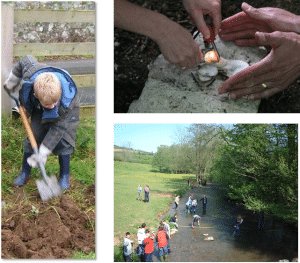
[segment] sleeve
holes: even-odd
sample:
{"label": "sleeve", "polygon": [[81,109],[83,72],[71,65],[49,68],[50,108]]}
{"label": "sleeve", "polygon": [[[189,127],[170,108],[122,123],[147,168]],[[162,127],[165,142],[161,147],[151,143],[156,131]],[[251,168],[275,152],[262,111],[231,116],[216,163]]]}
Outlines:
{"label": "sleeve", "polygon": [[52,124],[42,143],[50,150],[53,151],[54,149],[62,138],[65,138],[74,148],[75,146],[75,138],[71,138],[76,134],[77,127],[79,123],[79,107],[80,106],[75,103],[76,98],[74,98],[74,102],[72,102],[73,106],[71,108],[63,110],[63,113],[60,113],[60,119]]}
{"label": "sleeve", "polygon": [[167,239],[169,239],[169,234],[165,231],[164,231]]}

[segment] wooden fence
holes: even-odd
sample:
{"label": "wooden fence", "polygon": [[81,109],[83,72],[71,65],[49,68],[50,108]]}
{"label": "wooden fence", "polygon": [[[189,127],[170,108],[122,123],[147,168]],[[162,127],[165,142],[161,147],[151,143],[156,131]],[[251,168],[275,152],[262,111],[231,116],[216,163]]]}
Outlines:
{"label": "wooden fence", "polygon": [[[95,42],[78,42],[74,43],[23,43],[13,44],[13,57],[20,57],[29,54],[36,56],[67,56],[65,55],[74,56],[95,56]],[[13,13],[14,19],[14,23],[29,22],[47,22],[70,23],[80,22],[87,23],[91,23],[95,24],[95,11],[60,10],[21,10],[15,9]],[[92,87],[95,86],[95,74],[85,74],[83,75],[72,75],[73,78],[78,88]],[[95,105],[86,105],[81,107],[81,116],[95,116]]]}

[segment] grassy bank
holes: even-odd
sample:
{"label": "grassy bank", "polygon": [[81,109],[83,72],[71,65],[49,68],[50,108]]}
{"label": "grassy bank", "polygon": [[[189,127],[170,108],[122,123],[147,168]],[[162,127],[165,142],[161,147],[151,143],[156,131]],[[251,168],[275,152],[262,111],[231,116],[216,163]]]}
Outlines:
{"label": "grassy bank", "polygon": [[[122,260],[122,253],[123,237],[127,231],[131,233],[133,241],[136,237],[137,231],[137,227],[145,222],[151,231],[156,231],[160,223],[159,216],[164,214],[167,210],[169,205],[173,202],[175,195],[183,195],[188,190],[187,183],[188,177],[193,177],[192,175],[180,174],[166,174],[157,172],[152,170],[152,166],[147,164],[120,162],[114,162],[114,224],[115,250],[115,261]],[[142,201],[137,201],[137,188],[140,183],[144,189],[145,184],[150,185],[150,202],[146,203]],[[143,200],[144,198],[144,191],[143,193]]]}

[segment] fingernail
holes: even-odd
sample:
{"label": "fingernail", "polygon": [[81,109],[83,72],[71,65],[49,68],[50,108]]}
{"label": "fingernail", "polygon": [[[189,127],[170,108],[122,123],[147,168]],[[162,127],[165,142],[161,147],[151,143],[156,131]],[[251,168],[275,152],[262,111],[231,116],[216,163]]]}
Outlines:
{"label": "fingernail", "polygon": [[243,2],[242,5],[242,9],[246,11],[249,11],[251,7],[250,5],[245,2]]}
{"label": "fingernail", "polygon": [[236,95],[233,93],[229,93],[228,96],[230,100],[235,100],[236,99]]}
{"label": "fingernail", "polygon": [[248,94],[247,99],[251,101],[254,100],[254,95],[249,95]]}
{"label": "fingernail", "polygon": [[259,37],[260,41],[265,42],[266,40],[265,35],[261,32],[256,32],[255,34]]}

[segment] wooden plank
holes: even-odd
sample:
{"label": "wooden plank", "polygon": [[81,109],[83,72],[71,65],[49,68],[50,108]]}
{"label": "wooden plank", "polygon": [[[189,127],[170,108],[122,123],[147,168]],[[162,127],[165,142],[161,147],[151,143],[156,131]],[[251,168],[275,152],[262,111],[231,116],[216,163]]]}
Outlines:
{"label": "wooden plank", "polygon": [[70,10],[23,10],[18,9],[14,10],[14,21],[15,23],[20,22],[50,22],[69,23],[82,22],[87,23],[91,23],[95,24],[95,11],[93,10],[86,11]]}
{"label": "wooden plank", "polygon": [[75,83],[78,88],[91,87],[95,87],[96,83],[95,78],[95,74],[88,74],[84,75],[72,75],[72,77]]}
{"label": "wooden plank", "polygon": [[89,105],[87,106],[80,106],[80,118],[93,117],[95,116],[96,110],[95,105]]}
{"label": "wooden plank", "polygon": [[15,57],[24,56],[28,54],[35,56],[47,56],[80,55],[95,55],[95,42],[77,42],[75,43],[24,43],[14,44],[13,49],[13,53]]}

